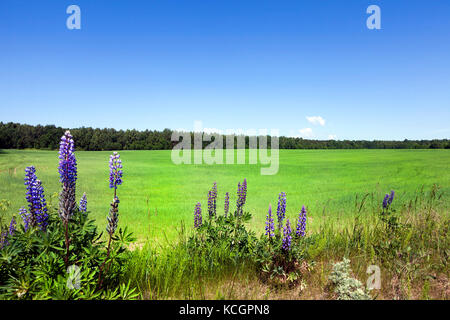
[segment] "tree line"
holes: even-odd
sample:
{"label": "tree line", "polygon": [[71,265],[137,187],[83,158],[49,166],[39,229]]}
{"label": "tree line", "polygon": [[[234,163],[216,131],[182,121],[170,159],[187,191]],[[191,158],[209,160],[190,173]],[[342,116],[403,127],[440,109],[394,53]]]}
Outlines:
{"label": "tree line", "polygon": [[[87,127],[70,129],[76,143],[77,150],[95,151],[110,150],[170,150],[177,142],[171,142],[172,130],[166,129],[161,131],[153,130],[140,131],[136,130],[118,130],[110,128],[103,129]],[[450,149],[450,140],[446,139],[389,141],[381,140],[313,140],[281,136],[279,140],[279,149],[445,149]],[[15,123],[6,123],[0,122],[0,149],[23,149],[28,148],[54,150],[59,148],[59,141],[67,128],[57,127],[53,125],[31,125]],[[244,145],[248,148],[250,138],[246,136]],[[204,141],[203,147],[211,143]],[[192,131],[190,141],[194,141]],[[270,147],[270,135],[267,142]],[[226,146],[225,137],[222,145]],[[237,143],[235,138],[235,148]]]}

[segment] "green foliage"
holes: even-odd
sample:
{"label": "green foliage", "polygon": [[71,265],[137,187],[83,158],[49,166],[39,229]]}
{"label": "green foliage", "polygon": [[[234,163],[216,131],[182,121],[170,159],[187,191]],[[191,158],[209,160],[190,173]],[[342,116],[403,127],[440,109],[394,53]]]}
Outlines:
{"label": "green foliage", "polygon": [[[76,211],[68,225],[70,240],[68,263],[63,262],[66,254],[64,225],[54,210],[50,215],[48,227],[46,231],[31,228],[26,231],[21,224],[12,237],[8,237],[9,244],[0,251],[0,297],[4,299],[130,299],[138,297],[134,288],[130,289],[129,285],[120,282],[125,271],[124,266],[129,253],[126,247],[133,238],[126,230],[119,230],[117,237],[113,238],[110,255],[107,260],[105,245],[98,232],[93,220],[88,219],[88,214]],[[99,276],[99,267],[106,260],[108,270],[104,274],[103,286],[100,290],[98,286]],[[67,273],[72,269],[80,270],[77,275]]]}

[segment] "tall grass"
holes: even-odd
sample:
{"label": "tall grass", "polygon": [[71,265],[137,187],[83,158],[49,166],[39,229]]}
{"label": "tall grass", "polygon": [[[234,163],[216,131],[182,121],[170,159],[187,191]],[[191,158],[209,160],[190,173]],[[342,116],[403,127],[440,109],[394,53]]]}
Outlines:
{"label": "tall grass", "polygon": [[236,298],[265,299],[332,299],[336,297],[330,288],[329,276],[333,263],[340,261],[345,257],[350,259],[354,276],[364,283],[368,276],[366,270],[369,265],[376,265],[380,267],[382,288],[371,292],[372,298],[383,299],[449,299],[448,281],[449,277],[448,261],[450,244],[449,233],[449,218],[442,192],[435,186],[428,191],[419,192],[410,203],[396,207],[396,214],[399,218],[400,227],[396,231],[389,230],[376,211],[367,215],[363,208],[371,194],[355,199],[355,218],[345,225],[337,224],[327,219],[321,220],[317,231],[309,231],[307,236],[309,240],[304,242],[307,262],[311,267],[303,273],[301,281],[295,286],[276,287],[264,281],[260,270],[252,257],[236,258],[222,243],[212,244],[206,254],[192,256],[187,246],[187,238],[191,231],[187,231],[184,227],[179,228],[179,238],[153,247],[148,243],[143,247],[132,252],[129,261],[126,278],[139,288],[146,299],[224,299]]}

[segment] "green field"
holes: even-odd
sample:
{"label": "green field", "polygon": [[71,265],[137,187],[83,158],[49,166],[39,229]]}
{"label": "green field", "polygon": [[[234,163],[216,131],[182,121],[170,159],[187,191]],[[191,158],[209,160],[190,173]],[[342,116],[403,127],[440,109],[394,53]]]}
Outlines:
{"label": "green field", "polygon": [[[248,185],[247,210],[253,214],[251,228],[262,231],[269,203],[276,209],[278,194],[283,191],[287,193],[287,216],[295,218],[302,205],[308,208],[310,230],[318,225],[319,221],[326,219],[340,223],[354,214],[356,195],[360,199],[366,193],[370,193],[363,210],[368,213],[378,209],[383,195],[392,189],[396,191],[396,204],[401,205],[413,200],[422,187],[427,192],[433,184],[439,185],[444,193],[444,207],[449,208],[448,197],[450,190],[450,150],[280,150],[280,166],[278,174],[273,176],[261,176],[259,165],[176,165],[171,162],[170,151],[120,151],[124,169],[123,185],[119,187],[120,209],[120,226],[127,226],[140,239],[162,240],[165,234],[170,240],[176,233],[176,227],[183,221],[191,227],[195,202],[201,202],[204,215],[207,211],[207,194],[215,180],[218,185],[218,212],[223,213],[224,192],[230,192],[230,202],[232,211],[236,200],[237,183],[247,177]],[[38,179],[43,182],[47,198],[59,191],[58,160],[57,151],[13,150],[2,150],[0,154],[0,199],[9,199],[12,205],[6,214],[10,216],[25,205],[24,167],[31,165],[36,166]],[[110,152],[76,152],[78,166],[77,199],[86,191],[88,199],[88,209],[102,229],[105,225],[112,195],[108,180],[109,176],[108,161]],[[58,200],[55,196],[51,202],[56,206]]]}

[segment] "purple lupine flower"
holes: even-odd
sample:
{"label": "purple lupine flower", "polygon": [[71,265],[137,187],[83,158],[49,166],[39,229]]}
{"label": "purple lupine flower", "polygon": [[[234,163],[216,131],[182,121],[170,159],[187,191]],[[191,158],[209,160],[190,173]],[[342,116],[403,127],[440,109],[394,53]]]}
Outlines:
{"label": "purple lupine flower", "polygon": [[229,194],[230,193],[226,192],[225,197],[225,202],[224,207],[225,217],[226,217],[229,211]]}
{"label": "purple lupine flower", "polygon": [[242,204],[243,206],[246,202],[247,192],[247,181],[244,177],[244,180],[242,185],[242,189],[241,193],[242,191],[241,197],[242,195]]}
{"label": "purple lupine flower", "polygon": [[120,202],[116,195],[116,197],[113,200],[110,205],[111,206],[107,220],[108,223],[106,227],[106,230],[110,236],[112,236],[117,228],[118,224],[118,215],[119,217],[118,209],[118,205]]}
{"label": "purple lupine flower", "polygon": [[208,211],[209,217],[210,219],[215,216],[214,209],[214,194],[213,190],[210,190],[208,193]]}
{"label": "purple lupine flower", "polygon": [[388,204],[391,205],[394,198],[395,193],[394,190],[391,190],[391,192],[388,200]]}
{"label": "purple lupine flower", "polygon": [[286,194],[283,192],[282,191],[279,195],[277,211],[278,227],[278,228],[281,232],[282,224],[283,226],[283,221],[285,217],[286,209]]}
{"label": "purple lupine flower", "polygon": [[39,226],[41,230],[45,231],[48,223],[48,211],[43,188],[41,181],[37,179],[35,172],[36,171],[34,166],[30,166],[25,169],[25,185],[27,190],[26,195],[26,199],[28,203],[29,210],[28,223],[33,227]]}
{"label": "purple lupine flower", "polygon": [[214,216],[216,216],[216,211],[217,195],[217,184],[215,181],[213,184],[213,187],[211,191],[212,191],[213,203],[213,208],[212,206]]}
{"label": "purple lupine flower", "polygon": [[116,190],[118,186],[122,184],[122,178],[123,174],[122,167],[123,169],[121,158],[120,160],[120,156],[121,155],[116,152],[114,152],[110,157],[109,163],[110,171],[110,178],[109,180],[110,184],[110,188],[114,188]]}
{"label": "purple lupine flower", "polygon": [[16,225],[17,225],[16,221],[14,217],[12,217],[8,231],[9,236],[13,236],[14,233],[16,229]]}
{"label": "purple lupine flower", "polygon": [[19,210],[19,214],[21,217],[24,223],[24,226],[26,232],[29,228],[31,223],[30,215],[24,207],[21,207]]}
{"label": "purple lupine flower", "polygon": [[297,221],[296,235],[301,237],[305,236],[306,224],[307,217],[306,216],[306,210],[304,206],[302,206],[302,208],[299,214],[298,223]]}
{"label": "purple lupine flower", "polygon": [[274,220],[272,216],[272,208],[270,204],[269,205],[268,215],[266,215],[266,220],[265,235],[269,237],[269,239],[275,236],[274,231],[275,231],[274,226]]}
{"label": "purple lupine flower", "polygon": [[87,212],[87,198],[86,193],[84,193],[80,200],[79,207],[79,211],[85,213]]}
{"label": "purple lupine flower", "polygon": [[386,194],[383,200],[383,201],[382,205],[385,210],[388,206],[389,195],[387,194]]}
{"label": "purple lupine flower", "polygon": [[291,233],[291,228],[290,223],[288,218],[286,221],[286,226],[284,229],[282,244],[282,248],[286,251],[289,251],[291,247],[291,238],[292,240]]}
{"label": "purple lupine flower", "polygon": [[59,167],[60,181],[62,185],[62,190],[60,194],[59,214],[62,220],[67,223],[72,216],[76,205],[75,195],[76,191],[77,169],[75,154],[74,142],[70,131],[66,131],[61,138],[59,153]]}
{"label": "purple lupine flower", "polygon": [[194,216],[194,226],[195,228],[199,228],[202,224],[202,215],[201,206],[200,202],[198,202],[195,207]]}

